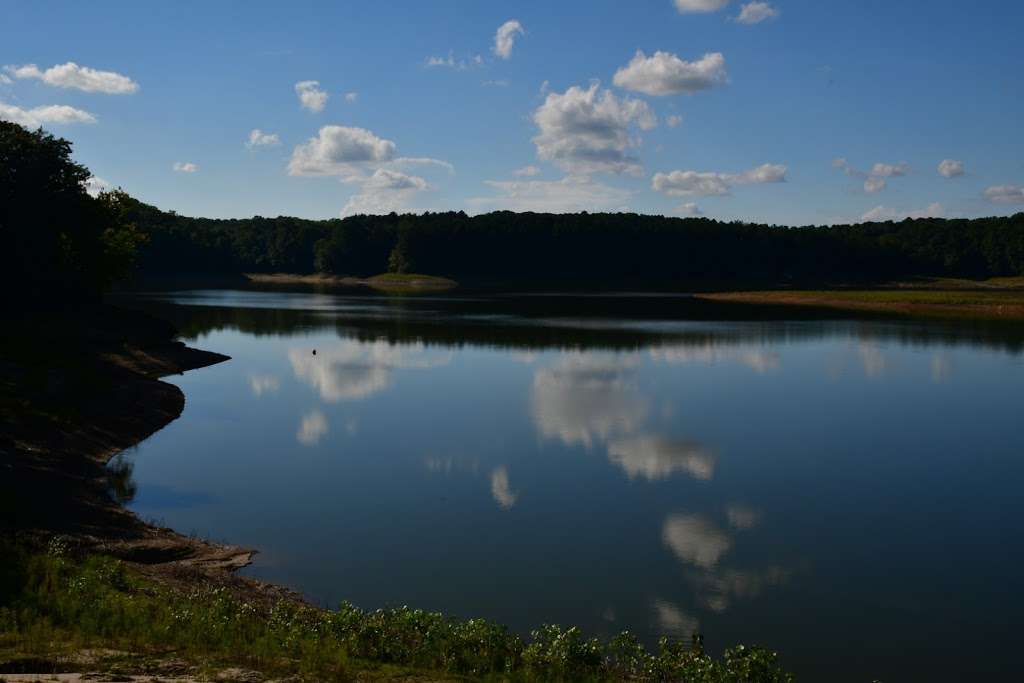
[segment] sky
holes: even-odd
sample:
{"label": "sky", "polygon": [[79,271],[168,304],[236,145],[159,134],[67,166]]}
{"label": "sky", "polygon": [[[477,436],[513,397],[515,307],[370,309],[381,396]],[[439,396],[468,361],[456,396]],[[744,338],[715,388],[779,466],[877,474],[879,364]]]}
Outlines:
{"label": "sky", "polygon": [[973,217],[1024,211],[1024,40],[1024,5],[1006,0],[769,0],[612,0],[520,2],[441,1],[435,2],[14,2],[0,0],[0,118],[40,127],[73,141],[75,158],[94,173],[93,188],[120,187],[144,202],[195,217],[293,216],[317,218],[396,211],[624,211],[796,225],[895,219],[911,216]]}

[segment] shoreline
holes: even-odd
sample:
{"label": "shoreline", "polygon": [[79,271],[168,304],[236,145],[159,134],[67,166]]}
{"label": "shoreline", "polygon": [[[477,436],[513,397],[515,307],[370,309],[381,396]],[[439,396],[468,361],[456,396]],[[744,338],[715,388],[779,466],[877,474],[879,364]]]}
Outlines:
{"label": "shoreline", "polygon": [[1003,320],[1024,320],[1024,294],[1015,289],[968,290],[962,289],[882,289],[836,290],[779,290],[699,293],[694,297],[716,302],[774,306],[809,307],[824,309],[885,313],[914,316]]}
{"label": "shoreline", "polygon": [[[765,289],[731,290],[726,288],[705,290],[688,290],[684,295],[707,301],[763,306],[812,308],[926,317],[1004,320],[1024,320],[1024,277],[1009,277],[984,280],[970,280],[959,278],[920,278],[916,280],[881,283],[867,286],[837,286],[820,289]],[[419,274],[411,275],[385,274],[364,278],[322,274],[260,273],[244,273],[249,284],[268,286],[305,286],[331,288],[364,288],[391,294],[442,292],[461,287],[460,283],[446,278]],[[525,291],[520,287],[496,287],[494,293],[503,293]],[[591,294],[593,289],[578,294]]]}
{"label": "shoreline", "polygon": [[352,288],[364,287],[385,292],[394,292],[445,291],[458,287],[458,282],[439,276],[383,274],[365,278],[322,274],[260,273],[242,273],[250,283],[264,285],[309,285],[321,287]]}
{"label": "shoreline", "polygon": [[[50,358],[59,335],[42,336],[14,351],[5,348],[0,367],[5,408],[13,411],[0,430],[0,533],[38,547],[57,537],[82,554],[106,554],[135,565],[143,575],[177,587],[201,584],[227,585],[249,596],[270,595],[300,598],[291,590],[236,575],[237,570],[249,565],[258,550],[193,538],[139,517],[123,505],[117,486],[130,486],[131,466],[124,472],[107,466],[115,459],[176,420],[185,408],[186,398],[180,388],[160,379],[231,360],[223,354],[191,348],[174,339],[168,325],[138,313],[103,307],[94,326],[66,331],[76,346],[67,357]],[[67,326],[61,316],[45,324],[51,332]]]}

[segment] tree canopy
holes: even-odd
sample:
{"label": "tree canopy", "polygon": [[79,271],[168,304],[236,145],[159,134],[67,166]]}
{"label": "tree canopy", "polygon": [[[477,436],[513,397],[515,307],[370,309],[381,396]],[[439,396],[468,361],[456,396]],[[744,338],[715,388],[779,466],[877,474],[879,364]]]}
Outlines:
{"label": "tree canopy", "polygon": [[470,216],[463,212],[350,216],[344,219],[310,220],[291,217],[234,219],[189,218],[145,204],[118,190],[93,197],[85,190],[90,171],[71,159],[71,143],[40,130],[30,131],[14,123],[0,122],[0,262],[6,302],[34,302],[46,297],[93,297],[135,267],[147,278],[230,276],[245,272],[325,273],[363,277],[387,271],[445,276],[468,284],[593,288],[650,287],[674,289],[729,288],[757,286],[855,284],[921,276],[981,278],[1024,275],[1024,214],[967,220],[926,218],[894,222],[791,228],[751,223],[619,213],[556,214],[499,212]]}
{"label": "tree canopy", "polygon": [[528,286],[618,287],[629,286],[683,288],[863,283],[918,276],[985,277],[1024,275],[1024,215],[975,219],[922,219],[852,225],[791,228],[750,223],[618,213],[553,214],[500,212],[471,216],[461,212],[371,215],[316,221],[288,217],[221,220],[185,217],[134,202],[127,214],[151,239],[142,254],[142,272],[151,276],[224,274],[246,272],[324,273],[364,277],[384,272],[416,272],[453,278],[465,283]]}
{"label": "tree canopy", "polygon": [[0,121],[0,282],[3,288],[2,300],[9,306],[34,305],[44,299],[92,297],[130,272],[138,247],[145,238],[126,219],[130,199],[122,192],[107,192],[93,198],[87,191],[89,170],[71,160],[71,143],[40,130],[30,131],[17,124]]}

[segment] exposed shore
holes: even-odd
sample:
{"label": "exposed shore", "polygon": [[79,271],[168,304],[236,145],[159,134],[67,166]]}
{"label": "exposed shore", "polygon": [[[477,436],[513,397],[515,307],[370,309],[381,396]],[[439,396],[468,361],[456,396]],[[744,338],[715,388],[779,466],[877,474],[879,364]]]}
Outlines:
{"label": "exposed shore", "polygon": [[[773,306],[788,306],[920,316],[954,318],[977,318],[999,320],[1024,320],[1024,278],[996,278],[988,280],[974,280],[947,278],[924,278],[914,281],[887,283],[863,288],[789,289],[699,291],[693,294],[696,298],[727,303]],[[447,278],[417,274],[384,274],[366,278],[345,277],[326,274],[246,273],[245,278],[252,284],[274,286],[298,285],[329,288],[369,288],[377,291],[393,293],[438,292],[456,288],[460,284]]]}
{"label": "exposed shore", "polygon": [[413,274],[383,274],[365,278],[331,275],[320,273],[311,274],[265,273],[245,273],[244,275],[251,283],[267,285],[308,285],[331,288],[357,288],[364,287],[386,292],[419,291],[442,291],[454,288],[459,284],[453,280],[436,276]]}
{"label": "exposed shore", "polygon": [[903,289],[775,291],[719,292],[696,294],[700,298],[714,301],[779,306],[795,306],[852,311],[876,312],[915,316],[977,318],[1000,320],[1024,320],[1024,292],[1014,289]]}
{"label": "exposed shore", "polygon": [[0,365],[0,394],[5,417],[0,426],[0,532],[38,545],[57,535],[83,553],[102,553],[137,564],[142,573],[184,585],[199,579],[207,583],[231,583],[256,593],[274,590],[232,574],[250,563],[255,550],[207,542],[143,521],[120,504],[118,486],[129,485],[130,471],[119,473],[106,467],[113,457],[134,446],[179,417],[186,403],[181,389],[159,378],[230,360],[225,355],[190,348],[173,339],[174,330],[164,323],[139,314],[106,307],[79,314],[36,316],[28,323],[37,332],[30,338],[6,340]]}

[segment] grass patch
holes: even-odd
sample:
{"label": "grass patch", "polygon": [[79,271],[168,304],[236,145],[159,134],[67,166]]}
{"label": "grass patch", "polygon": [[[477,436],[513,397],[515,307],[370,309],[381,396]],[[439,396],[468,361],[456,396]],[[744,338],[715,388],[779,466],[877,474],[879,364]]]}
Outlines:
{"label": "grass patch", "polygon": [[415,286],[425,286],[448,287],[455,286],[457,283],[453,280],[444,277],[421,274],[403,273],[384,273],[370,277],[367,281],[371,283],[386,284],[399,284]]}
{"label": "grass patch", "polygon": [[448,677],[524,681],[627,680],[717,682],[791,681],[791,677],[779,667],[776,654],[757,648],[735,647],[716,660],[704,652],[699,636],[687,644],[662,640],[656,653],[649,653],[632,634],[624,633],[606,642],[584,636],[578,629],[543,625],[526,642],[500,625],[481,619],[457,620],[440,614],[407,608],[365,611],[344,603],[338,610],[323,610],[283,600],[261,605],[241,600],[222,588],[199,589],[186,593],[144,581],[123,563],[105,556],[74,558],[58,540],[45,552],[30,552],[14,544],[0,542],[0,668],[0,673],[72,658],[75,652],[104,652],[100,663],[124,672],[160,669],[154,662],[172,659],[191,663],[193,670],[207,673],[238,666],[269,676],[284,675],[318,681],[427,676],[432,680]]}
{"label": "grass patch", "polygon": [[419,274],[399,273],[385,273],[371,277],[365,281],[368,286],[381,292],[398,294],[414,292],[437,292],[449,290],[455,288],[458,284],[453,280],[442,277]]}

